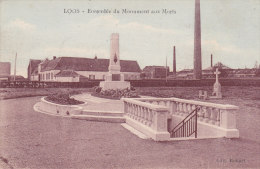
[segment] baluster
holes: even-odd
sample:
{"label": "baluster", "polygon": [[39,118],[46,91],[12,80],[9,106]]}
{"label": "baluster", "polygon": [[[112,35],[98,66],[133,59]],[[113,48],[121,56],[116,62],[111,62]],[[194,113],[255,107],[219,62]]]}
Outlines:
{"label": "baluster", "polygon": [[175,114],[179,115],[179,103],[177,102],[175,102]]}
{"label": "baluster", "polygon": [[135,105],[131,104],[131,118],[134,119],[135,117],[134,110],[134,106]]}
{"label": "baluster", "polygon": [[168,102],[170,103],[170,107],[169,105],[170,109],[171,116],[172,115],[176,114],[176,103],[175,103],[172,101]]}
{"label": "baluster", "polygon": [[190,113],[189,108],[189,104],[185,103],[183,106],[184,112],[185,112],[185,116],[186,116]]}
{"label": "baluster", "polygon": [[137,112],[138,118],[136,119],[140,122],[141,121],[141,117],[140,108],[137,104]]}
{"label": "baluster", "polygon": [[140,109],[140,115],[141,121],[139,122],[144,123],[144,116],[143,107],[141,105],[139,111]]}
{"label": "baluster", "polygon": [[187,106],[187,110],[189,113],[193,110],[191,110],[191,105],[189,103]]}
{"label": "baluster", "polygon": [[131,119],[132,117],[132,104],[131,103],[127,103],[128,107],[128,114],[127,114]]}
{"label": "baluster", "polygon": [[132,119],[137,120],[137,116],[136,105],[133,105],[133,112],[134,118]]}
{"label": "baluster", "polygon": [[148,126],[151,127],[152,123],[153,113],[152,115],[152,110],[150,109],[148,109],[149,118],[148,121]]}
{"label": "baluster", "polygon": [[[191,111],[195,110],[196,109],[196,105],[191,105]],[[198,111],[198,113],[199,113],[199,112]],[[197,115],[198,115],[198,114],[197,113]]]}
{"label": "baluster", "polygon": [[127,116],[128,113],[127,108],[127,102],[124,102],[124,112]]}
{"label": "baluster", "polygon": [[127,114],[130,118],[131,116],[131,104],[127,103],[127,108],[128,114]]}
{"label": "baluster", "polygon": [[198,112],[199,119],[200,121],[204,121],[205,109],[204,105],[203,107],[200,108]]}
{"label": "baluster", "polygon": [[124,110],[126,115],[129,116],[128,113],[129,115],[128,108],[128,103],[126,102],[124,102]]}
{"label": "baluster", "polygon": [[221,110],[219,109],[218,108],[217,113],[215,125],[220,126],[220,116]]}
{"label": "baluster", "polygon": [[144,106],[143,110],[144,118],[143,124],[146,125],[147,125],[147,110]]}
{"label": "baluster", "polygon": [[146,109],[147,115],[147,126],[150,126],[150,111],[147,107]]}
{"label": "baluster", "polygon": [[183,110],[185,114],[186,117],[189,113],[190,113],[187,108],[187,103],[184,103],[183,106]]}
{"label": "baluster", "polygon": [[141,115],[140,110],[140,106],[137,105],[136,109],[137,111],[137,121],[141,122]]}
{"label": "baluster", "polygon": [[178,103],[177,101],[177,105],[178,115],[181,115],[181,111],[180,106],[181,106],[179,101]]}
{"label": "baluster", "polygon": [[143,123],[143,119],[142,106],[138,106],[139,118],[139,122],[142,123]]}
{"label": "baluster", "polygon": [[180,115],[183,115],[183,108],[182,110],[183,106],[182,108],[182,103],[179,103],[179,109]]}
{"label": "baluster", "polygon": [[153,119],[154,115],[154,111],[152,109],[151,112],[151,128],[154,124],[152,123],[154,123]]}
{"label": "baluster", "polygon": [[134,108],[135,116],[135,120],[138,121],[138,114],[137,105],[135,105]]}
{"label": "baluster", "polygon": [[210,114],[211,108],[207,107],[205,107],[205,111],[204,122],[209,123],[210,119]]}
{"label": "baluster", "polygon": [[184,116],[188,115],[186,113],[185,107],[186,109],[186,104],[184,103],[183,102],[181,108],[182,106],[182,112]]}
{"label": "baluster", "polygon": [[215,118],[214,120],[215,116],[216,110],[217,109],[213,108],[212,109],[210,117],[210,123],[214,125],[215,123]]}

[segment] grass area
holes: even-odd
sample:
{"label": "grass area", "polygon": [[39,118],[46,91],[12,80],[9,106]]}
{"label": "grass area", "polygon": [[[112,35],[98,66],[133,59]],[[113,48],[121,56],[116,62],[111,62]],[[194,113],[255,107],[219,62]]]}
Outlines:
{"label": "grass area", "polygon": [[[212,102],[226,104],[233,101],[235,105],[240,106],[242,104],[245,106],[252,107],[260,109],[260,87],[244,87],[236,86],[232,87],[228,86],[222,86],[222,91],[223,99],[219,100],[205,100],[208,102]],[[158,97],[175,97],[179,98],[188,99],[198,100],[198,94],[199,90],[204,90],[208,91],[208,95],[211,95],[212,91],[212,87],[205,86],[201,87],[139,87],[135,88],[135,93],[138,95]],[[0,88],[0,100],[5,99],[9,99],[26,97],[39,96],[44,96],[51,95],[59,93],[67,93],[71,94],[76,93],[95,93],[93,88],[36,88],[38,89],[32,88]]]}
{"label": "grass area", "polygon": [[[209,96],[212,92],[212,87],[205,86],[201,87],[139,87],[135,88],[135,92],[139,95],[158,97],[174,97],[186,99],[198,99],[198,94],[199,90],[204,90],[208,91]],[[88,92],[91,93],[94,91],[93,88],[36,88],[0,88],[0,99],[8,99],[25,97],[40,96],[46,96],[51,94],[62,93],[84,93]],[[241,87],[237,86],[233,87],[223,86],[222,91],[223,99],[232,99],[237,98],[253,100],[260,100],[260,87]]]}
{"label": "grass area", "polygon": [[[202,87],[150,87],[136,88],[136,92],[140,95],[143,95],[157,97],[174,97],[186,99],[198,99],[199,90],[204,90],[208,92],[208,95],[211,95],[213,88],[208,86],[204,86]],[[260,87],[243,87],[237,86],[233,87],[227,86],[223,86],[222,89],[222,94],[224,99],[240,98],[245,99],[260,100]]]}
{"label": "grass area", "polygon": [[6,99],[10,99],[26,97],[41,96],[46,96],[51,94],[60,93],[70,93],[77,92],[81,93],[88,92],[92,92],[92,89],[90,88],[0,88],[0,100]]}

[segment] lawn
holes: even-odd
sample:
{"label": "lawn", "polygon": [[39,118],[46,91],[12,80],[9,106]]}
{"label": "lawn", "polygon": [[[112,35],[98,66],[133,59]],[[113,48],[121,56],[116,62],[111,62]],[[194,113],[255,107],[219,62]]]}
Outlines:
{"label": "lawn", "polygon": [[86,92],[90,92],[93,90],[90,88],[52,88],[0,88],[0,100],[5,99],[9,99],[26,97],[41,96],[46,96],[51,94],[60,93],[71,93],[76,92],[81,93]]}

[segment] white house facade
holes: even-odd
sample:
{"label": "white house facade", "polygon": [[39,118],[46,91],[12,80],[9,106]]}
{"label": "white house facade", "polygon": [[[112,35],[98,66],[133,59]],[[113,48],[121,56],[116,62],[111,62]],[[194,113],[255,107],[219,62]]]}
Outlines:
{"label": "white house facade", "polygon": [[[108,72],[109,59],[87,58],[65,57],[53,57],[52,61],[47,59],[41,62],[33,60],[30,61],[28,68],[28,79],[32,81],[60,82],[80,82],[86,80],[103,80]],[[121,72],[124,76],[125,80],[136,80],[140,79],[141,70],[137,62],[137,61],[124,60],[120,60]]]}

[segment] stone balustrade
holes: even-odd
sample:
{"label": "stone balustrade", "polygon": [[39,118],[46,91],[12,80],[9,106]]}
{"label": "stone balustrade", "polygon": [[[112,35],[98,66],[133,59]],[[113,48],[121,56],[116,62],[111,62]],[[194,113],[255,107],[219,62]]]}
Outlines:
{"label": "stone balustrade", "polygon": [[162,105],[167,107],[169,112],[169,115],[175,115],[186,116],[199,105],[200,109],[198,112],[198,120],[202,122],[208,123],[212,125],[214,125],[227,129],[236,129],[236,110],[238,110],[238,107],[236,106],[225,104],[220,104],[190,100],[175,98],[142,98],[138,99],[135,99],[140,101],[157,105]]}
{"label": "stone balustrade", "polygon": [[176,98],[138,98],[134,99],[123,99],[126,116],[132,120],[155,131],[162,132],[160,131],[167,132],[167,119],[171,118],[174,116],[181,116],[185,117],[194,109],[199,106],[200,108],[198,112],[198,121],[207,124],[207,126],[212,126],[216,128],[225,131],[220,134],[226,137],[239,137],[238,129],[237,131],[236,126],[236,110],[239,108],[236,106],[224,104],[218,104],[206,102],[197,101],[193,100],[188,100]]}
{"label": "stone balustrade", "polygon": [[124,103],[124,111],[126,115],[126,123],[152,138],[157,141],[166,140],[170,139],[170,135],[167,129],[167,125],[168,109],[164,106],[147,103],[133,99],[125,98],[123,99]]}

